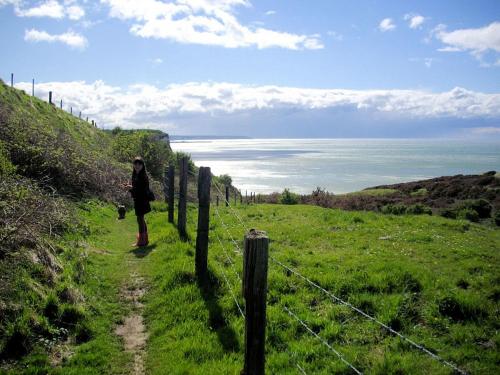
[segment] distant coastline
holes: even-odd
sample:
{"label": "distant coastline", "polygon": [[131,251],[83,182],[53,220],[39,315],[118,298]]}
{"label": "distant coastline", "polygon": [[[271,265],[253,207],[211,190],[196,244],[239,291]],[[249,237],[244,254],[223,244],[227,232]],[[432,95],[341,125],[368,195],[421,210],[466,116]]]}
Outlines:
{"label": "distant coastline", "polygon": [[173,141],[179,141],[200,140],[214,140],[235,139],[252,139],[252,137],[244,136],[235,136],[231,135],[227,136],[207,135],[198,135],[200,136],[192,135],[170,135],[170,140]]}

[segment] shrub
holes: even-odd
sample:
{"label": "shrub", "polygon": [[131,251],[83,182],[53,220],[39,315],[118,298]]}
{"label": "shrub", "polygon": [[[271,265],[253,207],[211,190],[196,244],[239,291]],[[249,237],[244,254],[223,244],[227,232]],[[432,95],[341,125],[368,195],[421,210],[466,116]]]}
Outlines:
{"label": "shrub", "polygon": [[491,205],[487,200],[483,199],[477,199],[479,200],[475,200],[471,201],[469,207],[477,212],[479,218],[487,218],[491,217],[492,206]]}
{"label": "shrub", "polygon": [[407,209],[406,205],[400,204],[390,204],[383,206],[381,210],[382,213],[387,214],[402,215],[406,213]]}
{"label": "shrub", "polygon": [[290,190],[286,188],[285,188],[282,194],[281,195],[281,203],[284,204],[289,205],[293,205],[298,203],[298,195],[294,193],[290,192]]}
{"label": "shrub", "polygon": [[79,322],[83,321],[85,317],[85,313],[83,309],[79,306],[64,304],[62,310],[60,317],[60,321],[62,325],[67,326],[75,326]]}
{"label": "shrub", "polygon": [[219,182],[225,186],[231,186],[232,184],[232,179],[229,175],[225,174],[218,176],[218,178]]}
{"label": "shrub", "polygon": [[472,222],[479,222],[479,217],[478,213],[474,210],[466,208],[459,211],[457,217],[459,218],[468,220]]}
{"label": "shrub", "polygon": [[409,214],[413,214],[418,215],[423,214],[432,215],[432,209],[429,207],[418,203],[407,207],[406,209],[406,213]]}

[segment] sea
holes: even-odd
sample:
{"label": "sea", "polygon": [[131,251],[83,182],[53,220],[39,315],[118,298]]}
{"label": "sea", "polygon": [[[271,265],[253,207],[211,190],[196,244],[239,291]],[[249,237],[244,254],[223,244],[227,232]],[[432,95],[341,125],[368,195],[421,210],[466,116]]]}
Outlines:
{"label": "sea", "polygon": [[184,139],[171,141],[171,149],[188,153],[198,166],[208,166],[215,175],[227,174],[231,176],[234,185],[243,191],[262,193],[280,192],[287,188],[297,193],[306,194],[319,187],[335,194],[357,191],[373,186],[426,179],[447,175],[468,174],[479,174],[493,170],[500,171],[500,140],[474,140],[458,139],[454,140],[432,139],[259,139]]}

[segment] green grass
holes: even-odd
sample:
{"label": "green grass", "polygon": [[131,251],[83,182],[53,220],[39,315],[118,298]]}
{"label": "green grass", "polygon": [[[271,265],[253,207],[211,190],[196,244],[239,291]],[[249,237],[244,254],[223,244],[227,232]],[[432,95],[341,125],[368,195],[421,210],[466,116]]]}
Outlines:
{"label": "green grass", "polygon": [[[349,212],[310,206],[255,205],[236,207],[247,227],[266,230],[271,240],[270,254],[339,296],[472,374],[498,373],[500,336],[498,322],[500,286],[499,267],[500,231],[464,221],[428,216],[397,216],[363,212]],[[236,264],[235,270],[241,275],[242,258],[212,208],[209,258],[210,280],[204,287],[198,285],[194,272],[196,206],[189,205],[188,227],[191,240],[180,242],[175,226],[167,222],[164,202],[155,202],[152,213],[147,215],[151,245],[144,250],[133,252],[130,245],[135,232],[135,217],[129,212],[125,221],[117,221],[113,207],[92,204],[81,212],[89,222],[87,271],[83,288],[91,309],[93,337],[86,343],[74,347],[75,354],[60,368],[48,372],[69,374],[127,373],[132,361],[131,355],[122,352],[120,340],[114,335],[114,327],[129,313],[129,307],[118,298],[120,288],[132,270],[146,278],[148,291],[144,299],[144,313],[148,334],[146,368],[148,374],[239,374],[243,364],[244,323],[224,279],[226,275],[239,303],[243,306],[240,283],[216,236],[221,238],[225,249]],[[334,303],[319,291],[271,262],[269,268],[268,316],[266,345],[268,373],[298,373],[297,363],[310,374],[352,373],[347,366],[283,310],[285,304],[360,370],[368,374],[406,373],[419,374],[452,374],[450,370],[344,306]],[[245,231],[228,208],[219,207],[220,215],[241,248]]]}
{"label": "green grass", "polygon": [[360,195],[365,196],[363,195],[370,196],[381,196],[390,195],[398,192],[398,189],[382,188],[378,189],[374,188],[371,189],[367,189],[359,191],[348,193],[342,195],[348,195],[353,196]]}

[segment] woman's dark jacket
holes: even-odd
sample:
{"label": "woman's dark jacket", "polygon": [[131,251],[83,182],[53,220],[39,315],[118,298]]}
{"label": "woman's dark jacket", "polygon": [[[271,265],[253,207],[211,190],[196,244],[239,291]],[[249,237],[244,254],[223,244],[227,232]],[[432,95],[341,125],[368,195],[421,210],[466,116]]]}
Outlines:
{"label": "woman's dark jacket", "polygon": [[149,180],[146,173],[143,170],[137,174],[135,172],[132,177],[132,188],[129,190],[134,200],[134,205],[135,213],[137,216],[141,216],[151,211],[151,209],[148,197],[147,197],[149,189]]}

